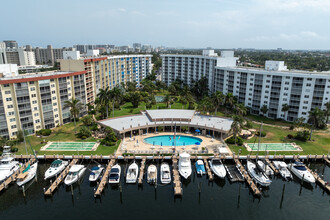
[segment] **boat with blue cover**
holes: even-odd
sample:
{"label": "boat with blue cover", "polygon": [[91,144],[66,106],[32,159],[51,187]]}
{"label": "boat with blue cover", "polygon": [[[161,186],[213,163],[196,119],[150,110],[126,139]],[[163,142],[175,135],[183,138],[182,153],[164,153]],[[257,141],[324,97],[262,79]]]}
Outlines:
{"label": "boat with blue cover", "polygon": [[204,164],[202,160],[197,160],[195,164],[195,166],[197,174],[201,175],[201,176],[206,173]]}
{"label": "boat with blue cover", "polygon": [[103,173],[104,169],[105,168],[101,165],[97,165],[99,166],[95,166],[91,168],[91,172],[89,176],[89,181],[92,182],[96,181],[100,179]]}
{"label": "boat with blue cover", "polygon": [[58,160],[53,161],[49,168],[46,170],[44,180],[45,178],[45,180],[56,176],[62,172],[68,164],[68,161],[63,161],[65,160],[56,159]]}

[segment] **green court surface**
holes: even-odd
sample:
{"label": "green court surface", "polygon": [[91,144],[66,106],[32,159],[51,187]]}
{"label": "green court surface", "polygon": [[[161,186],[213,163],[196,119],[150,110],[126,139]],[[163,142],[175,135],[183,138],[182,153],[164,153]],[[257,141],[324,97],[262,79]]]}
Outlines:
{"label": "green court surface", "polygon": [[[298,149],[294,147],[291,143],[260,143],[259,150],[260,151],[297,151]],[[258,143],[247,143],[248,147],[250,147],[252,151],[258,151]]]}
{"label": "green court surface", "polygon": [[45,150],[60,151],[91,151],[93,147],[94,147],[96,143],[94,142],[54,142],[49,145],[49,146],[45,148]]}

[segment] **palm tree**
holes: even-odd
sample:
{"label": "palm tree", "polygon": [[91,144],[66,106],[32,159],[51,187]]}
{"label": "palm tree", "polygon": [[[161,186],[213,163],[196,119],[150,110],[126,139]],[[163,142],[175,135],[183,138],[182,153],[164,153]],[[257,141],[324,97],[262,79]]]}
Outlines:
{"label": "palm tree", "polygon": [[241,131],[244,123],[244,119],[241,116],[237,115],[233,115],[232,118],[233,120],[230,131],[232,131],[235,139],[235,144],[236,146],[237,136]]}
{"label": "palm tree", "polygon": [[315,129],[317,127],[321,127],[321,126],[324,121],[324,112],[317,107],[310,111],[309,112],[309,120],[308,120],[311,125],[310,137],[309,139],[311,142],[312,138],[312,134],[314,128]]}
{"label": "palm tree", "polygon": [[169,106],[172,102],[173,101],[173,97],[169,94],[166,94],[164,98],[164,102],[166,102],[167,106],[168,109],[169,107]]}
{"label": "palm tree", "polygon": [[226,96],[220,91],[216,91],[212,96],[212,100],[214,104],[215,108],[215,115],[217,115],[217,111],[221,104],[222,105],[224,103]]}
{"label": "palm tree", "polygon": [[99,94],[98,92],[97,96],[99,100],[99,104],[105,106],[106,110],[106,116],[108,119],[109,115],[109,106],[111,99],[111,92],[109,88],[109,87],[104,88],[106,89],[99,89]]}
{"label": "palm tree", "polygon": [[268,109],[267,105],[263,105],[260,110],[263,114],[265,117],[265,115],[268,111]]}
{"label": "palm tree", "polygon": [[66,108],[70,108],[70,113],[72,118],[73,116],[74,122],[75,132],[76,134],[76,119],[79,115],[80,111],[83,107],[83,104],[79,101],[81,100],[72,98],[70,102],[70,100],[65,101],[65,103],[64,107]]}
{"label": "palm tree", "polygon": [[239,103],[241,104],[236,104],[235,103],[234,108],[236,112],[236,114],[237,114],[241,116],[242,116],[246,115],[247,111],[247,108],[243,105],[245,104]]}
{"label": "palm tree", "polygon": [[205,113],[206,112],[211,110],[212,106],[212,104],[210,103],[212,103],[211,99],[207,96],[205,96],[200,102],[198,105],[198,109],[201,111]]}
{"label": "palm tree", "polygon": [[298,131],[299,129],[300,128],[305,127],[305,118],[303,117],[299,117],[301,118],[297,118],[294,122],[294,123],[296,127]]}
{"label": "palm tree", "polygon": [[326,125],[329,121],[330,113],[330,101],[326,103],[325,102],[326,109],[324,111],[326,119]]}
{"label": "palm tree", "polygon": [[285,112],[285,121],[287,118],[287,113],[290,109],[290,106],[287,104],[283,104],[282,107],[281,111],[284,112]]}

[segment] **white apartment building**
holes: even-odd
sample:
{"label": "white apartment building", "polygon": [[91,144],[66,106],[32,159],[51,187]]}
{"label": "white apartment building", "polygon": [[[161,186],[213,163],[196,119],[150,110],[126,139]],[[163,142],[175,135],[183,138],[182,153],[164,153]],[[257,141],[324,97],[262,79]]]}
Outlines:
{"label": "white apartment building", "polygon": [[[210,94],[216,91],[220,91],[226,94],[231,93],[237,97],[238,101],[251,109],[251,113],[256,114],[261,114],[260,110],[264,104],[269,109],[265,116],[272,118],[280,118],[285,120],[292,121],[301,117],[308,118],[308,112],[316,107],[323,109],[325,108],[325,103],[330,101],[330,72],[288,71],[283,61],[266,61],[265,69],[248,68],[236,67],[236,60],[238,59],[233,56],[233,52],[226,52],[221,54],[221,57],[208,56],[203,52],[204,56],[178,55],[162,55],[163,64],[162,73],[162,80],[169,86],[175,79],[181,79],[186,84],[191,85],[192,80],[197,80],[204,76],[208,77]],[[282,107],[285,103],[291,108],[286,112],[282,112]],[[208,68],[204,67],[208,59]]]}

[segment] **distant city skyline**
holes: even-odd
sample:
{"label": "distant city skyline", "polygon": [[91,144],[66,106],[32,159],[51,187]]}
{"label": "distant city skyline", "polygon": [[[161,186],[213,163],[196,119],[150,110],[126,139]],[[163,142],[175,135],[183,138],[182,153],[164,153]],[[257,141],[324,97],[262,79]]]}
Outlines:
{"label": "distant city skyline", "polygon": [[147,44],[157,46],[195,48],[241,48],[274,49],[278,48],[289,49],[317,49],[326,50],[330,49],[330,31],[326,28],[330,19],[330,1],[324,0],[243,0],[234,1],[222,0],[212,0],[204,1],[186,0],[176,1],[172,0],[160,1],[145,0],[137,1],[118,1],[96,0],[92,2],[85,0],[60,1],[52,2],[37,0],[24,1],[18,0],[2,2],[2,7],[7,9],[2,11],[2,16],[10,19],[2,23],[1,40],[16,40],[20,46],[28,45],[45,47],[50,44],[56,47],[67,47],[76,44],[113,44],[119,46],[136,43]]}

